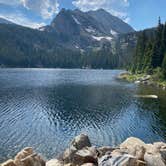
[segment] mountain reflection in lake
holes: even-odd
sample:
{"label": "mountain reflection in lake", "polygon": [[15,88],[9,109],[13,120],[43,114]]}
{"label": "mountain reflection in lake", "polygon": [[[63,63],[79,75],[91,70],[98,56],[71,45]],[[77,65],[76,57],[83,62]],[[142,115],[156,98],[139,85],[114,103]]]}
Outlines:
{"label": "mountain reflection in lake", "polygon": [[[72,138],[81,133],[87,133],[92,141],[93,145],[99,146],[106,145],[110,145],[114,146],[120,143],[128,137],[133,136],[141,138],[146,142],[161,141],[166,139],[166,135],[165,131],[166,127],[166,96],[165,92],[153,88],[149,88],[132,84],[116,79],[116,76],[123,71],[115,70],[81,70],[77,69],[73,70],[57,69],[1,69],[0,72],[0,162],[13,156],[24,147],[31,146],[36,150],[48,158],[54,157],[65,149]],[[159,100],[153,99],[141,99],[133,97],[136,94],[155,94],[159,96]]]}

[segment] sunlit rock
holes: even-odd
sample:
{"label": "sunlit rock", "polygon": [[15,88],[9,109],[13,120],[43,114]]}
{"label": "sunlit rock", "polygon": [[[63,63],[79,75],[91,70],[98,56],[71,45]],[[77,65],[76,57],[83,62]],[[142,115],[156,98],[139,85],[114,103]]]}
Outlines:
{"label": "sunlit rock", "polygon": [[1,166],[16,166],[14,162],[14,160],[11,160],[11,159],[1,164],[0,165]]}
{"label": "sunlit rock", "polygon": [[165,165],[164,161],[159,153],[155,154],[148,153],[146,152],[144,156],[144,159],[147,164],[147,166],[165,166]]}
{"label": "sunlit rock", "polygon": [[26,148],[19,152],[16,156],[14,162],[17,166],[45,166],[45,162],[40,156],[35,153],[34,152],[32,148],[31,147],[27,147],[29,148]]}
{"label": "sunlit rock", "polygon": [[53,160],[50,160],[46,162],[46,166],[63,166],[63,162],[56,159],[51,159]]}

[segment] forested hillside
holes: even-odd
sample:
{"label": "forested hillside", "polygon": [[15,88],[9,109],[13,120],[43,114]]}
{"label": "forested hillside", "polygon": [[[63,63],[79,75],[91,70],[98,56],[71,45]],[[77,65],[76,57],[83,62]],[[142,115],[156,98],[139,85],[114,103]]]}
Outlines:
{"label": "forested hillside", "polygon": [[107,44],[103,44],[102,48],[99,50],[92,50],[85,53],[77,50],[68,49],[63,46],[57,42],[55,34],[53,35],[50,33],[40,31],[31,29],[16,25],[0,24],[0,66],[3,67],[50,67],[73,68],[80,68],[84,67],[95,68],[114,68],[118,66],[118,61],[115,55],[112,54],[111,46]]}
{"label": "forested hillside", "polygon": [[161,23],[160,18],[159,21],[158,26],[156,30],[149,33],[145,30],[140,33],[139,35],[135,53],[134,57],[134,61],[130,68],[133,73],[142,73],[153,74],[157,73],[158,77],[161,77],[166,78],[166,23],[165,25]]}
{"label": "forested hillside", "polygon": [[[94,11],[88,12],[83,12],[79,10],[70,10],[62,9],[60,12],[48,26],[42,27],[37,30],[28,28],[14,24],[0,23],[0,67],[40,67],[63,68],[102,68],[106,69],[119,68],[126,65],[130,61],[133,50],[136,46],[131,41],[135,32],[133,28],[118,18],[114,16],[102,9]],[[126,36],[124,35],[131,32],[131,37]],[[136,39],[134,37],[134,43],[135,43]],[[98,17],[104,19],[97,19]],[[119,38],[122,34],[123,36]]]}

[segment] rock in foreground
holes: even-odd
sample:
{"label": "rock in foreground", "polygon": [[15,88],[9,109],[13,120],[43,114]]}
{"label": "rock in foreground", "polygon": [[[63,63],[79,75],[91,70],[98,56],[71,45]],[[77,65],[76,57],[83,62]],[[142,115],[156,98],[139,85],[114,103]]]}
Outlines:
{"label": "rock in foreground", "polygon": [[92,147],[90,141],[87,135],[81,134],[73,139],[69,146],[65,151],[62,156],[57,159],[53,159],[46,162],[41,157],[41,156],[35,153],[32,148],[26,148],[19,152],[13,160],[8,160],[0,166],[166,166],[166,143],[161,142],[157,142],[153,144],[146,144],[138,138],[131,137],[126,140],[121,144],[120,144],[118,148],[114,148],[109,146],[101,147]]}

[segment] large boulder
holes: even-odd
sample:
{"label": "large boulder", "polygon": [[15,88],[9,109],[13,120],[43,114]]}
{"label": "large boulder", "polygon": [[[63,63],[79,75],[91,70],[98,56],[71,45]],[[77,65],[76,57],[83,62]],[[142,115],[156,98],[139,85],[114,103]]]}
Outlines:
{"label": "large boulder", "polygon": [[0,165],[3,166],[16,166],[14,162],[14,160],[10,160],[12,159],[8,160],[5,162],[1,164]]}
{"label": "large boulder", "polygon": [[63,154],[62,160],[63,160],[65,164],[70,163],[72,162],[74,154],[78,151],[77,150],[75,147],[71,146],[68,148],[67,148]]}
{"label": "large boulder", "polygon": [[161,155],[161,156],[165,162],[166,164],[166,146],[162,147],[161,147],[159,152]]}
{"label": "large boulder", "polygon": [[146,147],[146,152],[144,156],[144,160],[146,161],[148,166],[165,166],[166,164],[166,144],[162,142],[157,142],[153,144],[147,144]]}
{"label": "large boulder", "polygon": [[73,162],[73,157],[74,155],[77,151],[82,149],[86,147],[91,147],[91,144],[89,139],[87,135],[83,134],[80,135],[74,138],[70,144],[69,148],[66,149],[64,153],[62,159],[63,157],[64,163],[71,163],[72,160]]}
{"label": "large boulder", "polygon": [[144,155],[146,151],[146,144],[144,142],[137,138],[131,137],[129,138],[120,145],[121,152],[122,151],[123,151],[129,154],[134,156],[139,160],[144,160]]}
{"label": "large boulder", "polygon": [[34,152],[32,148],[30,147],[28,147],[24,149],[17,154],[14,160],[15,165],[18,166],[45,166],[45,161],[40,157],[42,156],[40,156],[35,153]]}
{"label": "large boulder", "polygon": [[125,148],[132,147],[137,145],[146,147],[146,145],[143,141],[139,139],[134,137],[131,137],[127,139],[119,146]]}
{"label": "large boulder", "polygon": [[84,147],[84,148],[75,152],[70,154],[70,157],[66,158],[64,158],[64,162],[67,163],[72,163],[74,165],[81,165],[87,163],[92,163],[97,164],[97,153],[98,155],[96,148],[94,147]]}
{"label": "large boulder", "polygon": [[90,147],[91,145],[90,141],[88,136],[84,134],[82,134],[74,138],[72,142],[71,141],[71,146],[75,147],[78,151],[79,150],[85,147]]}
{"label": "large boulder", "polygon": [[97,153],[98,155],[96,148],[94,147],[86,147],[76,152],[73,156],[73,160],[72,162],[77,165],[81,165],[85,163],[92,163],[96,165],[97,165],[97,159],[98,161],[97,157]]}
{"label": "large boulder", "polygon": [[144,159],[147,164],[147,166],[166,166],[166,163],[165,165],[164,161],[159,153],[158,154],[154,154],[148,153],[146,152],[144,156]]}

